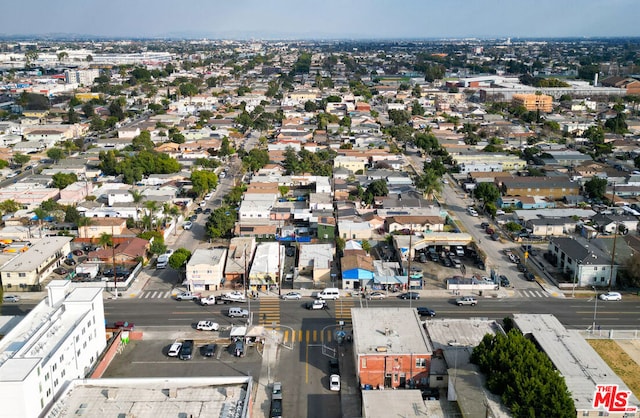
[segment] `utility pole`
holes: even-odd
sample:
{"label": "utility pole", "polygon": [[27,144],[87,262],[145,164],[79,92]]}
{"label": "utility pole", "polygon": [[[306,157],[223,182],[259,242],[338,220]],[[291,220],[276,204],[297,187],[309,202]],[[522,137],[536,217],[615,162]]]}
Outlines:
{"label": "utility pole", "polygon": [[112,232],[111,236],[112,252],[113,270],[114,276],[114,281],[115,299],[118,299],[117,277],[116,263],[115,252],[115,239],[113,225],[111,227],[111,232]]}
{"label": "utility pole", "polygon": [[[611,290],[612,284],[613,274],[615,262],[616,245],[618,233],[619,223],[614,224],[614,235],[613,239],[612,252],[610,270],[608,286],[608,290]],[[614,181],[613,186],[612,202],[615,207],[615,188],[616,184]],[[594,323],[595,325],[595,318]]]}

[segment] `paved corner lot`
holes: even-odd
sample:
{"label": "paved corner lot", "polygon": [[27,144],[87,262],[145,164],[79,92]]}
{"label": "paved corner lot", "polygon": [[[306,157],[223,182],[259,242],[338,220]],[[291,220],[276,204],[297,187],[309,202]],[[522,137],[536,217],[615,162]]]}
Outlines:
{"label": "paved corner lot", "polygon": [[[202,357],[200,347],[206,343],[215,339],[207,338],[207,334],[199,333],[200,338],[194,338],[196,348],[192,360],[182,360],[166,356],[168,348],[175,341],[168,335],[167,339],[152,339],[129,342],[114,359],[102,377],[107,378],[148,377],[183,377],[206,376],[239,376],[251,375],[257,380],[261,370],[262,357],[254,345],[247,348],[245,356],[240,358],[233,356],[227,349],[227,344],[219,344],[215,356],[210,358]],[[214,333],[208,335],[213,338]]]}

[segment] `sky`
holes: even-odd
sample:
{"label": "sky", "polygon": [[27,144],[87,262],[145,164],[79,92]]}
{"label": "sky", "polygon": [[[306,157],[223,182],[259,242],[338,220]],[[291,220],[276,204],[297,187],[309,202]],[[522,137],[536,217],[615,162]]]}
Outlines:
{"label": "sky", "polygon": [[8,1],[0,7],[1,19],[0,36],[63,34],[73,34],[123,38],[165,37],[260,39],[354,39],[490,38],[597,37],[640,36],[640,0],[634,0],[231,0],[101,0],[29,0],[25,1]]}

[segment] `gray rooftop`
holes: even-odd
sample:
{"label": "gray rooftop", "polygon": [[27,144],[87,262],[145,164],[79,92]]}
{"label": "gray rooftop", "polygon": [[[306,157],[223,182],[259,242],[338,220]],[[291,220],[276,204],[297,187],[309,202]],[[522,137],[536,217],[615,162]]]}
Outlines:
{"label": "gray rooftop", "polygon": [[26,252],[20,254],[0,268],[0,271],[7,272],[30,272],[41,266],[43,262],[53,256],[60,251],[62,247],[73,239],[72,237],[54,236],[56,237],[46,237],[41,240],[28,249]]}
{"label": "gray rooftop", "polygon": [[354,350],[357,355],[364,355],[380,353],[382,349],[389,354],[415,354],[432,353],[433,349],[415,309],[409,308],[352,308],[352,319],[354,339]]}
{"label": "gray rooftop", "polygon": [[249,416],[249,397],[252,385],[251,377],[205,377],[201,378],[147,378],[74,380],[62,395],[59,401],[51,407],[45,417],[68,418],[81,416],[94,417],[112,417],[127,416],[139,418],[176,417],[200,417],[245,418]]}
{"label": "gray rooftop", "polygon": [[[621,390],[629,390],[625,384],[576,330],[568,330],[559,322],[555,316],[548,314],[514,314],[514,323],[525,335],[530,334],[538,345],[547,355],[553,364],[563,376],[574,401],[577,410],[591,410],[596,384],[617,384]],[[638,399],[632,395],[628,402],[633,405],[640,405]]]}
{"label": "gray rooftop", "polygon": [[[441,407],[440,402],[436,401],[423,401],[420,390],[399,390],[395,391],[379,390],[367,390],[362,392],[363,414],[363,418],[386,418],[391,416],[398,417],[427,417],[432,418],[445,417],[445,413]],[[389,413],[393,410],[393,414]]]}

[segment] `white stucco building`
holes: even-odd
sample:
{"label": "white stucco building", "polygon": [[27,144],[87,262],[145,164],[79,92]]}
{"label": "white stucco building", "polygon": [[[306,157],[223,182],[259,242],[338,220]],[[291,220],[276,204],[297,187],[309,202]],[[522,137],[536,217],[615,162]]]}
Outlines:
{"label": "white stucco building", "polygon": [[38,417],[54,402],[70,381],[85,378],[97,361],[106,346],[104,313],[102,293],[102,288],[73,288],[69,281],[51,281],[48,287],[48,296],[25,316],[6,323],[0,330],[4,336],[0,342],[0,401],[4,406],[0,411],[0,418],[10,418],[21,417],[25,418]]}
{"label": "white stucco building", "polygon": [[186,283],[191,291],[214,290],[219,290],[224,275],[224,268],[228,250],[225,248],[214,248],[212,249],[196,249],[192,255],[186,266]]}

